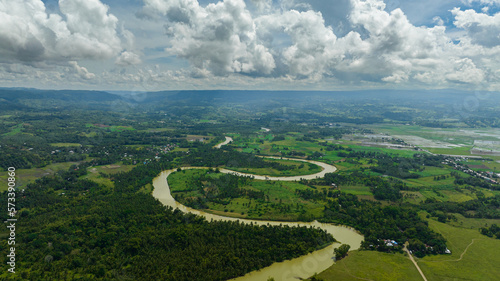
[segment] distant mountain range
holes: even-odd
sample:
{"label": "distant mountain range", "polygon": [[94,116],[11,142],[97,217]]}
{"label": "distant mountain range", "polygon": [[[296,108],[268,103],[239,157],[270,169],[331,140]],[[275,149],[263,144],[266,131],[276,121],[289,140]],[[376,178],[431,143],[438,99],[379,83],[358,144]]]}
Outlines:
{"label": "distant mountain range", "polygon": [[43,90],[28,88],[0,88],[0,110],[61,109],[70,109],[75,108],[119,110],[125,107],[143,106],[152,109],[163,109],[173,106],[199,106],[231,104],[267,104],[275,102],[285,105],[289,104],[333,102],[337,101],[358,103],[362,102],[389,103],[427,103],[432,102],[436,103],[449,104],[464,102],[478,97],[482,100],[486,97],[496,102],[500,101],[500,93],[496,92],[479,93],[451,89],[437,90],[373,90],[351,91],[278,91],[244,90],[222,90],[198,91],[194,90],[149,92],[62,90]]}

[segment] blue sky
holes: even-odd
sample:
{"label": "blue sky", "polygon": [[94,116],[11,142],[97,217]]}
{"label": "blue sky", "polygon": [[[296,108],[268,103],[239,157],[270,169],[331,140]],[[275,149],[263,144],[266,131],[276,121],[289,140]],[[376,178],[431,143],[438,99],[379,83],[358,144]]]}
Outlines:
{"label": "blue sky", "polygon": [[391,89],[424,89],[455,88],[475,90],[500,90],[500,0],[424,1],[390,0],[308,0],[230,0],[218,1],[198,0],[28,0],[18,1],[0,0],[0,87],[20,87],[146,91],[184,89],[263,89],[338,90],[384,88]]}

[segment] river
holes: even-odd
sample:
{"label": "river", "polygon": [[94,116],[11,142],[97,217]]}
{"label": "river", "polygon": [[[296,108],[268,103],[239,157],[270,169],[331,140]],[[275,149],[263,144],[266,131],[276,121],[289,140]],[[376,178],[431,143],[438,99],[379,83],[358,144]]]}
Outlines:
{"label": "river", "polygon": [[279,159],[286,160],[290,160],[310,163],[315,164],[321,167],[322,171],[315,174],[296,176],[288,176],[274,177],[261,175],[257,175],[245,173],[238,172],[226,169],[219,170],[224,173],[234,174],[241,176],[251,176],[255,179],[262,180],[285,181],[298,181],[301,179],[312,180],[310,179],[322,178],[327,173],[333,173],[338,169],[334,166],[322,162],[300,159],[278,157],[266,156],[263,158]]}
{"label": "river", "polygon": [[[230,174],[234,174],[240,176],[251,176],[255,179],[262,180],[285,181],[298,181],[301,179],[309,180],[318,178],[322,178],[327,173],[333,173],[338,169],[334,166],[322,162],[300,159],[279,157],[269,156],[258,156],[260,157],[274,159],[290,160],[310,163],[315,164],[321,167],[322,171],[318,173],[314,174],[298,176],[292,176],[274,177],[262,175],[257,175],[239,172],[234,171],[226,169],[221,169],[221,172]],[[218,144],[213,148],[220,148],[225,145],[233,141],[231,137],[226,136],[224,142]]]}
{"label": "river", "polygon": [[[329,224],[320,223],[316,221],[308,223],[306,222],[284,222],[241,219],[216,215],[193,209],[183,205],[176,201],[171,194],[167,179],[174,170],[168,170],[163,172],[153,180],[153,196],[165,205],[173,208],[177,208],[183,212],[190,213],[205,217],[208,221],[212,220],[225,221],[234,221],[238,220],[247,223],[252,223],[260,225],[277,225],[302,226],[311,226],[318,227],[333,235],[336,240],[342,243],[351,245],[351,250],[358,249],[364,237],[351,228]],[[334,248],[340,246],[338,242],[328,247],[294,259],[275,263],[270,266],[257,271],[250,272],[244,276],[233,279],[231,281],[265,281],[270,277],[274,277],[276,281],[295,281],[301,278],[307,278],[315,274],[323,271],[334,264],[332,257]],[[282,177],[286,179],[290,180],[290,177]],[[192,167],[187,167],[186,170]]]}
{"label": "river", "polygon": [[234,140],[230,137],[227,137],[226,135],[225,140],[225,141],[216,145],[216,146],[213,147],[216,148],[220,148],[224,145],[228,144],[228,143],[233,141]]}

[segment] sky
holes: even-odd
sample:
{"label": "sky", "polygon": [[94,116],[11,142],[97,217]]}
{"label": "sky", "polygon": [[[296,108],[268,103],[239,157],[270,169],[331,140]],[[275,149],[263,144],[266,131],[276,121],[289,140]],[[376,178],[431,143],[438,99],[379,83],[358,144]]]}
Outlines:
{"label": "sky", "polygon": [[193,89],[332,90],[392,89],[456,89],[500,91],[500,0],[384,0],[223,0],[219,1],[197,0],[0,0],[0,87],[29,87],[47,89],[77,89],[147,91]]}

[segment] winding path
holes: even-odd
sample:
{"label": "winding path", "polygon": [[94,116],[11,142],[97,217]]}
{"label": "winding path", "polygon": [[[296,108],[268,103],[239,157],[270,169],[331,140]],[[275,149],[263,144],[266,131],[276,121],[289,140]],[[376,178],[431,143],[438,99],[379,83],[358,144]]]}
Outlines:
{"label": "winding path", "polygon": [[427,262],[457,262],[462,260],[464,255],[465,255],[469,247],[473,245],[476,240],[484,240],[482,239],[475,238],[473,239],[472,240],[470,244],[468,244],[468,245],[461,254],[460,257],[460,258],[453,260],[444,260],[426,261]]}
{"label": "winding path", "polygon": [[407,246],[405,243],[404,250],[408,255],[409,258],[415,266],[422,277],[424,281],[427,281],[427,279],[423,272],[420,268],[417,263],[414,259],[412,255],[407,248]]}
{"label": "winding path", "polygon": [[[351,246],[351,250],[359,249],[364,237],[352,228],[330,224],[315,222],[295,222],[263,221],[221,216],[190,208],[181,204],[175,200],[171,194],[167,178],[175,170],[168,170],[163,172],[153,180],[153,196],[165,205],[175,208],[187,213],[190,213],[204,217],[208,220],[229,221],[237,221],[261,225],[301,226],[316,227],[324,230],[334,236],[336,240]],[[325,270],[334,264],[332,257],[334,248],[341,246],[338,242],[327,247],[294,259],[275,263],[270,266],[257,271],[251,272],[245,275],[231,280],[234,281],[243,281],[266,280],[270,277],[274,277],[276,281],[294,281],[307,278],[318,272]],[[313,175],[307,175],[314,178],[324,176],[325,173],[335,171],[336,167],[320,162],[303,160],[299,159],[290,159],[292,160],[303,161],[313,163],[323,167],[323,171]],[[272,180],[295,181],[298,177],[267,177],[267,180]],[[226,141],[216,146],[218,148],[232,141],[232,138],[226,136]],[[224,169],[220,172],[247,175]],[[199,167],[185,167],[181,169],[207,169]],[[301,175],[298,179],[307,177]]]}

